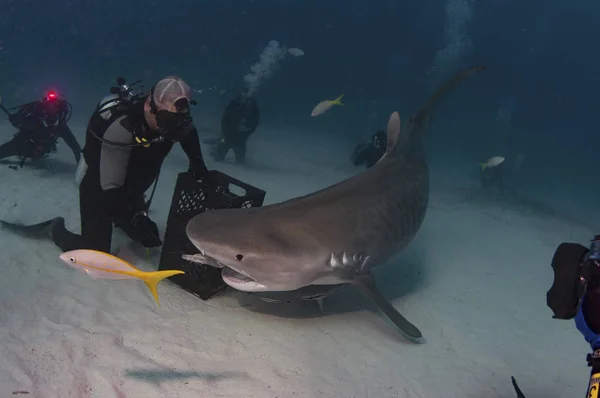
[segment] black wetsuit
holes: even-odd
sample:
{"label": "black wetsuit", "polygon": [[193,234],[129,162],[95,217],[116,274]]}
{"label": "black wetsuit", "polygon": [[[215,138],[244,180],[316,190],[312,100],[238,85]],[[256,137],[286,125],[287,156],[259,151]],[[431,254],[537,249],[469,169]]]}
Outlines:
{"label": "black wetsuit", "polygon": [[480,173],[480,181],[483,189],[488,191],[493,190],[497,192],[502,192],[505,188],[503,180],[503,164],[493,167],[488,167]]}
{"label": "black wetsuit", "polygon": [[[87,170],[80,184],[79,190],[81,225],[81,236],[64,229],[64,223],[56,226],[52,232],[53,241],[64,251],[84,248],[110,252],[112,235],[112,224],[122,229],[134,240],[147,247],[153,247],[161,245],[156,225],[147,216],[144,194],[157,178],[164,160],[174,145],[173,141],[167,140],[163,142],[150,144],[148,147],[140,146],[125,148],[103,143],[96,138],[90,131],[108,141],[126,144],[136,143],[135,137],[145,136],[150,137],[153,133],[144,120],[143,101],[136,105],[125,115],[113,115],[106,121],[97,112],[93,114],[88,124],[83,155],[87,165]],[[207,171],[202,155],[198,134],[194,125],[190,124],[185,128],[189,130],[180,144],[190,160],[190,170],[200,174]]]}
{"label": "black wetsuit", "polygon": [[386,150],[381,150],[381,148],[378,148],[369,143],[367,144],[363,144],[358,146],[355,150],[352,157],[353,164],[356,166],[359,166],[363,164],[368,168],[372,167],[382,157]]}
{"label": "black wetsuit", "polygon": [[260,113],[256,100],[252,97],[247,97],[239,96],[228,103],[225,109],[221,123],[221,141],[217,146],[215,152],[215,160],[222,161],[230,149],[233,149],[236,163],[241,164],[245,162],[246,148],[246,142],[249,137],[256,129],[259,123]]}
{"label": "black wetsuit", "polygon": [[67,124],[68,107],[66,101],[57,99],[55,104],[50,104],[39,101],[32,102],[23,106],[14,114],[9,117],[10,123],[19,130],[10,141],[0,145],[0,159],[15,156],[19,157],[22,163],[28,158],[35,159],[40,159],[56,151],[57,139],[62,138],[73,152],[77,163],[81,155],[81,148]]}
{"label": "black wetsuit", "polygon": [[352,162],[356,166],[365,165],[368,169],[378,162],[381,157],[385,154],[387,145],[385,132],[379,131],[372,136],[372,142],[358,145],[355,149],[351,157]]}

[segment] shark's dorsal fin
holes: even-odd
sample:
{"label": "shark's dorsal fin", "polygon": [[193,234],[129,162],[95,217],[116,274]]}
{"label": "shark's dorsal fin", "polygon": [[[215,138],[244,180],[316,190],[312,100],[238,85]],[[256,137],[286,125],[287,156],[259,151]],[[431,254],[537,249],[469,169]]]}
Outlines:
{"label": "shark's dorsal fin", "polygon": [[399,113],[395,111],[391,115],[388,121],[387,128],[387,139],[386,154],[390,154],[398,144],[400,134],[401,124]]}

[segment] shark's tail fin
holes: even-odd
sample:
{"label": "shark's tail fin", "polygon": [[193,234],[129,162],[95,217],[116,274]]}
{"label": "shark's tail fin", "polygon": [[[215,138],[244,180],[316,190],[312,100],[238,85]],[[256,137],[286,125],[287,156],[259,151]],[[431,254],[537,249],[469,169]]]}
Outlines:
{"label": "shark's tail fin", "polygon": [[447,81],[433,94],[417,113],[412,116],[410,120],[411,125],[411,139],[420,141],[425,130],[433,107],[446,92],[457,85],[465,79],[470,76],[485,69],[485,66],[479,65],[458,72]]}

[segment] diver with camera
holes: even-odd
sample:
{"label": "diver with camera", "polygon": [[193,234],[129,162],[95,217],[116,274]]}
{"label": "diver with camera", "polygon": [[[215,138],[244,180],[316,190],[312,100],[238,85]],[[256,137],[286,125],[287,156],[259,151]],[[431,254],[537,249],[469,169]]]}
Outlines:
{"label": "diver with camera", "polygon": [[77,170],[76,181],[79,185],[81,235],[66,230],[64,217],[58,217],[35,225],[25,226],[1,222],[4,226],[30,236],[51,236],[55,244],[63,250],[89,249],[110,253],[113,224],[124,231],[131,239],[148,248],[162,245],[157,226],[147,215],[151,199],[146,203],[144,194],[154,184],[155,188],[163,162],[175,143],[179,142],[189,159],[189,170],[198,179],[207,181],[211,176],[205,165],[201,150],[199,138],[190,113],[191,107],[195,102],[191,97],[192,90],[180,77],[168,76],[157,82],[147,95],[131,87],[139,82],[127,85],[123,78],[117,79],[117,87],[111,88],[111,95],[101,100],[88,123],[83,156]]}
{"label": "diver with camera", "polygon": [[0,100],[0,107],[8,116],[9,122],[18,130],[10,141],[0,145],[0,159],[15,156],[19,158],[21,168],[28,159],[36,160],[46,157],[51,153],[56,152],[58,139],[62,138],[72,151],[77,163],[81,159],[81,148],[67,124],[72,114],[72,107],[70,103],[59,97],[55,91],[49,91],[41,101],[35,101],[11,108],[17,112],[12,113],[2,105]]}
{"label": "diver with camera", "polygon": [[556,250],[551,263],[554,273],[554,281],[547,294],[547,305],[553,311],[555,319],[575,319],[575,325],[590,345],[592,353],[588,354],[586,359],[591,371],[586,397],[598,397],[600,392],[600,235],[596,235],[592,241],[589,248],[576,243],[561,243]]}

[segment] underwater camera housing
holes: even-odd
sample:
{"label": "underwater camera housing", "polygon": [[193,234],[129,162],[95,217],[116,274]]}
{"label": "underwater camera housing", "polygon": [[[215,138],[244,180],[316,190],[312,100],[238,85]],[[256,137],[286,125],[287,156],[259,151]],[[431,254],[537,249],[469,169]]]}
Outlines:
{"label": "underwater camera housing", "polygon": [[600,290],[600,235],[596,235],[590,244],[589,249],[582,245],[574,243],[561,243],[557,248],[554,254],[551,265],[554,272],[554,281],[547,294],[547,306],[553,311],[555,319],[571,319],[575,316],[582,297],[587,290]]}

